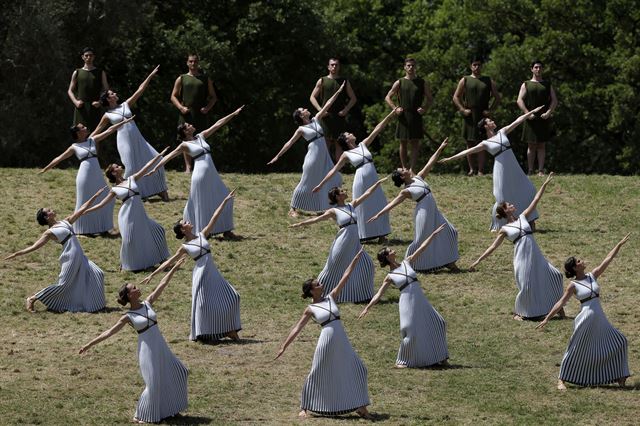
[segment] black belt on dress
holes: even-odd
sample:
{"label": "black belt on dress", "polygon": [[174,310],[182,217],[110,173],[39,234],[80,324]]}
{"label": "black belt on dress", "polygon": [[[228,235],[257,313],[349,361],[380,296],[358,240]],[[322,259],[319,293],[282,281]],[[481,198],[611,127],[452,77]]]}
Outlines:
{"label": "black belt on dress", "polygon": [[146,327],[140,330],[137,330],[137,333],[140,334],[144,333],[145,332],[149,329],[158,324],[155,322],[151,324],[146,326]]}
{"label": "black belt on dress", "polygon": [[196,261],[198,260],[204,256],[210,253],[212,251],[210,250],[205,250],[204,252],[200,254],[196,257],[195,256],[194,261]]}
{"label": "black belt on dress", "polygon": [[353,221],[343,225],[339,225],[340,230],[341,229],[347,227],[351,225],[353,225],[357,224],[357,221]]}
{"label": "black belt on dress", "polygon": [[599,294],[595,294],[587,298],[580,300],[581,305],[582,304],[586,302],[599,297]]}
{"label": "black belt on dress", "polygon": [[81,159],[80,160],[81,163],[92,158],[98,158],[98,156],[96,155],[89,155]]}
{"label": "black belt on dress", "polygon": [[201,153],[197,155],[192,157],[193,159],[194,160],[208,154],[210,155],[212,153],[209,151],[203,150],[203,152],[201,152]]}
{"label": "black belt on dress", "polygon": [[324,137],[324,134],[319,134],[313,138],[309,140],[308,139],[308,143],[314,142],[316,140]]}
{"label": "black belt on dress", "polygon": [[534,232],[530,231],[527,231],[523,234],[518,236],[513,242],[513,244],[514,244],[524,236],[526,235],[530,235]]}
{"label": "black belt on dress", "polygon": [[417,204],[419,202],[427,196],[431,191],[430,190],[426,190],[428,191],[426,192],[414,201],[416,201]]}
{"label": "black belt on dress", "polygon": [[132,194],[128,194],[125,198],[124,197],[122,201],[123,203],[125,202],[129,199],[133,197],[133,196],[140,195],[140,193],[138,192],[133,191],[133,193]]}
{"label": "black belt on dress", "polygon": [[325,321],[320,324],[322,326],[324,326],[336,320],[340,320],[340,316],[336,316],[335,318],[329,319]]}
{"label": "black belt on dress", "polygon": [[407,287],[411,284],[418,281],[415,277],[412,281],[407,281],[406,283],[399,287],[399,291],[401,291]]}
{"label": "black belt on dress", "polygon": [[494,156],[494,158],[496,158],[508,150],[511,150],[512,149],[510,145],[509,147],[505,148],[505,149],[500,151],[497,155]]}
{"label": "black belt on dress", "polygon": [[72,232],[71,232],[59,243],[62,245],[63,245],[74,235],[76,235]]}
{"label": "black belt on dress", "polygon": [[365,159],[364,161],[359,164],[360,165],[355,166],[355,169],[358,169],[365,165],[374,162],[371,160]]}

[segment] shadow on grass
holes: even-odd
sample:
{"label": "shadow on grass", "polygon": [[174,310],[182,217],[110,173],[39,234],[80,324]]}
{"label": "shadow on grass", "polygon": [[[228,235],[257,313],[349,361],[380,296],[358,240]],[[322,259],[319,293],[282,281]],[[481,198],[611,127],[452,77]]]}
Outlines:
{"label": "shadow on grass", "polygon": [[235,345],[239,345],[260,344],[265,342],[262,340],[246,338],[241,338],[238,340],[225,339],[217,340],[198,340],[198,344],[199,343],[203,345],[218,346]]}
{"label": "shadow on grass", "polygon": [[[346,421],[359,421],[364,419],[354,412],[348,414],[340,415],[326,415],[317,413],[309,412],[308,417],[310,419],[318,418],[319,419],[330,419]],[[389,414],[383,413],[377,413],[369,412],[372,417],[371,421],[375,422],[378,421],[383,421],[391,419]]]}
{"label": "shadow on grass", "polygon": [[[124,310],[118,307],[106,307],[98,311],[92,312],[91,311],[90,314],[107,314],[115,312],[121,312]],[[57,312],[59,311],[45,310],[38,311],[37,308],[35,314],[42,313],[57,314],[55,315],[62,314],[70,314],[72,315],[76,313],[68,311]],[[89,312],[76,312],[79,313],[89,313]]]}
{"label": "shadow on grass", "polygon": [[398,245],[405,245],[409,244],[414,240],[405,240],[395,238],[391,238],[386,242],[388,243],[382,244],[387,246]]}
{"label": "shadow on grass", "polygon": [[178,415],[172,417],[164,420],[159,423],[162,424],[185,425],[194,425],[209,424],[213,421],[210,417],[200,416],[182,415],[178,414]]}

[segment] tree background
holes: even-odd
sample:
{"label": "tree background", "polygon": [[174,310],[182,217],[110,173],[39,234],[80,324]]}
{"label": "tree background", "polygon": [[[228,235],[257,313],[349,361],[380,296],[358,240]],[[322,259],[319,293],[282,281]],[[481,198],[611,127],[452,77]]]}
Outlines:
{"label": "tree background", "polygon": [[[359,100],[348,119],[353,130],[360,138],[389,111],[383,99],[394,80],[402,75],[402,58],[410,55],[418,59],[418,72],[431,84],[435,103],[425,118],[427,137],[421,155],[426,158],[444,136],[452,136],[452,151],[464,147],[460,135],[461,120],[450,99],[460,77],[468,73],[469,58],[478,53],[486,58],[484,73],[493,77],[504,99],[495,116],[500,126],[520,115],[515,102],[520,84],[530,77],[529,63],[536,58],[545,62],[545,77],[552,80],[560,102],[554,118],[558,134],[547,149],[547,169],[560,172],[632,174],[640,173],[640,104],[638,100],[640,76],[640,10],[636,1],[500,0],[326,0],[321,2],[222,0],[214,2],[190,0],[145,1],[101,0],[28,0],[4,4],[0,25],[0,149],[0,166],[42,167],[68,146],[73,107],[66,93],[72,71],[82,65],[79,54],[84,46],[93,46],[97,55],[96,64],[106,69],[111,85],[125,100],[157,63],[162,68],[138,103],[136,121],[147,139],[158,149],[174,143],[177,112],[168,99],[175,78],[186,71],[186,51],[198,51],[203,69],[212,77],[220,99],[213,110],[215,119],[245,103],[245,112],[211,140],[217,165],[223,171],[257,172],[298,170],[306,149],[302,142],[271,169],[265,165],[296,129],[290,114],[298,106],[312,107],[307,99],[317,78],[326,74],[327,59],[333,55],[342,59],[342,73],[350,79]],[[392,123],[374,146],[377,168],[384,173],[399,164]],[[517,156],[523,161],[526,149],[516,131],[513,139]],[[466,166],[461,161],[440,170],[459,171]]]}

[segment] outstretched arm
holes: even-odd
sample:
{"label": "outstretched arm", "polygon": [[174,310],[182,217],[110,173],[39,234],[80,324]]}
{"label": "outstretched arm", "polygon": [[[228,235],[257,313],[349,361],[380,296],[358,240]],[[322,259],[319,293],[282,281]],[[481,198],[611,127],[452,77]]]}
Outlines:
{"label": "outstretched arm", "polygon": [[72,156],[74,152],[73,147],[69,146],[63,153],[53,159],[49,164],[39,171],[38,170],[38,174],[41,174],[46,172],[54,167],[64,160]]}
{"label": "outstretched arm", "polygon": [[176,252],[176,253],[164,262],[150,274],[138,283],[142,285],[144,284],[148,284],[156,275],[172,265],[179,258],[186,253],[185,249],[181,246]]}
{"label": "outstretched arm", "polygon": [[55,236],[47,229],[40,237],[39,239],[30,246],[26,248],[6,256],[3,260],[9,260],[14,258],[34,251],[40,248],[46,244],[50,240],[55,239]]}
{"label": "outstretched arm", "polygon": [[447,223],[443,223],[431,233],[431,234],[419,247],[414,253],[405,259],[410,263],[412,263],[414,258],[420,256],[433,240],[439,232],[440,233],[445,227]]}
{"label": "outstretched arm", "polygon": [[[83,215],[91,213],[95,211],[99,210],[111,202],[111,200],[115,197],[115,193],[111,191],[99,202],[99,203],[89,208],[82,213]],[[101,188],[98,192],[99,193],[103,192]]]}
{"label": "outstretched arm", "polygon": [[501,129],[502,133],[508,134],[529,118],[531,116],[545,107],[542,105],[522,115],[515,120],[509,125]]}
{"label": "outstretched arm", "polygon": [[424,178],[430,171],[436,163],[438,158],[447,145],[448,143],[448,137],[444,139],[444,140],[438,148],[430,158],[424,168],[418,172],[418,176]]}
{"label": "outstretched arm", "polygon": [[369,146],[386,126],[392,118],[396,116],[395,110],[392,110],[381,122],[377,124],[373,131],[362,141],[366,146]]}
{"label": "outstretched arm", "polygon": [[169,283],[174,274],[177,270],[181,266],[185,263],[187,257],[183,257],[178,260],[168,273],[164,276],[158,285],[145,300],[150,304],[153,305],[158,298],[162,293]]}
{"label": "outstretched arm", "polygon": [[367,223],[370,223],[376,220],[383,215],[401,203],[406,199],[411,197],[408,190],[402,190],[395,198],[384,207],[381,211],[377,213],[368,220],[367,219]]}
{"label": "outstretched arm", "polygon": [[380,179],[376,182],[370,187],[359,197],[351,201],[354,208],[356,207],[365,201],[368,197],[372,195],[381,184],[388,179],[388,175],[387,177]]}
{"label": "outstretched arm", "polygon": [[630,236],[630,233],[623,237],[609,253],[599,266],[596,267],[592,272],[592,274],[596,279],[604,272],[611,262],[617,255],[620,249],[628,240]]}
{"label": "outstretched arm", "polygon": [[219,217],[222,213],[227,202],[232,199],[235,195],[235,188],[227,195],[216,209],[207,225],[200,232],[207,237],[213,230],[215,224]]}
{"label": "outstretched arm", "polygon": [[74,212],[69,216],[65,218],[69,223],[73,224],[77,219],[83,215],[86,211],[104,191],[108,190],[109,188],[108,186],[104,186],[104,187],[97,191],[91,198],[81,205],[79,209]]}
{"label": "outstretched arm", "polygon": [[450,157],[447,157],[439,160],[438,163],[444,164],[444,163],[466,157],[468,155],[477,153],[484,150],[486,148],[480,143],[470,148],[464,150]]}
{"label": "outstretched arm", "polygon": [[290,228],[294,228],[302,226],[304,226],[312,224],[329,219],[330,218],[335,218],[335,214],[334,210],[331,208],[327,210],[322,214],[322,215],[311,218],[301,222],[296,223],[289,225]]}
{"label": "outstretched arm", "polygon": [[388,275],[387,275],[378,291],[371,300],[368,304],[359,315],[357,319],[361,319],[368,314],[370,308],[379,302],[383,295],[386,290],[392,282]]}
{"label": "outstretched arm", "polygon": [[114,326],[102,333],[98,336],[85,345],[79,350],[79,354],[87,353],[88,349],[100,342],[103,341],[119,332],[126,324],[130,322],[128,315],[124,314],[126,315],[121,316]]}
{"label": "outstretched arm", "polygon": [[547,186],[552,179],[553,175],[552,171],[539,189],[534,198],[530,204],[522,213],[523,215],[527,216],[536,209],[536,207],[541,198],[545,191]]}
{"label": "outstretched arm", "polygon": [[302,330],[308,322],[312,315],[311,308],[307,307],[304,312],[301,318],[295,326],[291,330],[289,334],[285,340],[281,345],[279,350],[274,359],[275,360],[279,358],[285,351],[290,344],[298,335]]}
{"label": "outstretched arm", "polygon": [[348,281],[351,274],[355,268],[364,251],[364,248],[361,248],[359,252],[355,256],[352,260],[348,267],[343,274],[339,282],[335,288],[330,292],[330,296],[335,299],[339,296],[340,293]]}
{"label": "outstretched arm", "polygon": [[491,246],[489,246],[483,254],[470,266],[469,270],[471,271],[475,270],[475,267],[484,259],[494,252],[502,243],[506,235],[502,232],[500,232],[497,237],[494,241]]}
{"label": "outstretched arm", "polygon": [[149,83],[153,77],[157,74],[159,68],[159,64],[152,71],[145,79],[138,88],[126,101],[131,108],[146,89]]}
{"label": "outstretched arm", "polygon": [[183,152],[187,152],[184,142],[182,142],[172,151],[168,155],[164,156],[160,162],[155,166],[154,166],[152,170],[145,174],[144,176],[149,176],[157,172],[157,170],[166,165],[169,161],[178,156]]}
{"label": "outstretched arm", "polygon": [[346,84],[346,80],[345,80],[340,87],[325,104],[315,116],[316,119],[320,119],[325,116],[328,111],[331,107],[339,95],[344,89]]}
{"label": "outstretched arm", "polygon": [[143,177],[152,166],[169,150],[169,146],[167,146],[163,151],[159,153],[155,156],[137,172],[132,176],[135,181],[136,181]]}
{"label": "outstretched arm", "polygon": [[336,173],[342,169],[348,160],[348,158],[344,152],[340,157],[338,161],[317,186],[313,188],[312,192],[318,192],[325,183],[333,177]]}
{"label": "outstretched arm", "polygon": [[244,105],[236,110],[230,114],[222,118],[215,123],[209,128],[201,132],[201,135],[206,139],[210,137],[211,135],[224,126],[232,119],[240,113],[244,107]]}
{"label": "outstretched arm", "polygon": [[284,153],[288,151],[295,142],[301,137],[303,133],[301,129],[299,127],[294,133],[292,137],[285,143],[281,149],[272,160],[271,160],[266,164],[269,165],[274,164]]}
{"label": "outstretched arm", "polygon": [[546,316],[536,327],[536,329],[543,329],[548,322],[550,318],[554,317],[564,306],[569,300],[574,293],[575,295],[575,284],[570,283],[565,290],[561,297],[552,308],[550,312]]}
{"label": "outstretched arm", "polygon": [[90,137],[92,137],[96,143],[100,142],[107,137],[113,133],[119,128],[125,124],[131,121],[136,117],[133,114],[132,117],[127,118],[118,123],[112,125],[103,132],[99,133],[98,134],[99,128],[98,126],[91,134]]}

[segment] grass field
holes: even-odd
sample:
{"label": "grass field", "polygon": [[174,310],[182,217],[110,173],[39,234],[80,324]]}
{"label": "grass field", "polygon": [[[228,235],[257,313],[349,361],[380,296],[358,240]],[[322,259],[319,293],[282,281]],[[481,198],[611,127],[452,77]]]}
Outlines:
{"label": "grass field", "polygon": [[[536,323],[512,321],[511,315],[515,294],[511,244],[506,242],[473,273],[419,275],[426,295],[447,321],[450,369],[392,369],[399,344],[398,291],[392,289],[364,320],[356,319],[363,305],[341,304],[341,317],[352,344],[369,369],[370,409],[380,422],[399,424],[638,424],[640,417],[640,380],[633,375],[623,390],[614,385],[594,388],[571,387],[564,393],[555,389],[559,365],[573,328],[573,320],[552,321],[543,332],[534,330]],[[215,263],[241,295],[242,342],[205,345],[188,341],[192,260],[177,275],[156,305],[161,330],[172,349],[189,368],[189,411],[166,422],[178,424],[232,424],[245,423],[296,424],[301,386],[309,370],[320,327],[310,323],[279,361],[272,361],[277,349],[308,303],[299,297],[302,280],[319,274],[337,228],[330,222],[289,230],[287,213],[290,197],[299,176],[292,174],[253,175],[225,174],[223,180],[238,192],[235,204],[236,232],[245,237],[241,242],[212,242]],[[127,424],[133,415],[136,402],[144,386],[139,373],[136,350],[137,334],[129,327],[80,357],[78,348],[114,323],[124,311],[115,302],[116,291],[124,281],[139,281],[144,275],[118,272],[120,239],[80,238],[85,253],[106,272],[107,311],[94,314],[53,314],[37,303],[35,315],[24,310],[25,297],[57,280],[60,247],[52,242],[34,253],[0,264],[0,424]],[[550,261],[559,268],[569,254],[583,257],[594,268],[625,233],[634,232],[630,241],[600,279],[603,306],[611,322],[628,337],[631,374],[640,371],[640,231],[640,178],[632,177],[588,176],[557,176],[540,203],[537,242]],[[31,244],[44,229],[35,224],[35,210],[42,206],[52,206],[62,218],[73,210],[75,170],[55,170],[39,177],[34,170],[0,169],[0,196],[3,237],[0,243],[2,256]],[[460,267],[465,269],[496,237],[488,231],[492,200],[491,178],[436,175],[428,177],[441,211],[459,229]],[[182,213],[188,192],[189,176],[171,171],[168,175],[172,202],[146,202],[147,214],[168,228]],[[412,239],[412,202],[406,202],[391,213],[393,231],[391,245],[402,253]],[[365,423],[354,415],[335,418],[311,418],[309,424],[342,424]],[[579,302],[571,300],[566,311],[571,319],[579,312]],[[390,198],[397,189],[387,182],[383,187]],[[172,252],[180,243],[166,232]],[[381,246],[372,243],[365,248],[373,256]],[[377,267],[376,289],[386,273]],[[352,176],[346,176],[349,192]]]}

